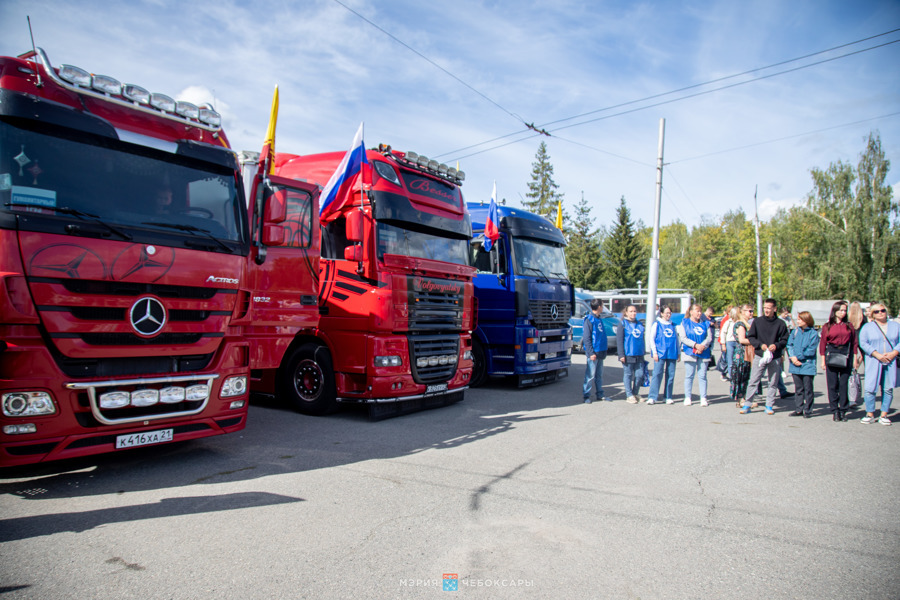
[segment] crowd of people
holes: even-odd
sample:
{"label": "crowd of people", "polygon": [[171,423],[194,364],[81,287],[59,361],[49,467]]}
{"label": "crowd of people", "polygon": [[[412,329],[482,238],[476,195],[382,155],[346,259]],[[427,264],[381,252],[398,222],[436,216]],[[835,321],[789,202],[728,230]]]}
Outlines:
{"label": "crowd of people", "polygon": [[[684,406],[692,405],[696,379],[700,406],[708,406],[708,373],[715,360],[712,350],[717,343],[721,351],[718,366],[721,378],[730,383],[729,394],[742,415],[757,409],[765,382],[764,413],[773,416],[776,397],[783,399],[794,397],[794,409],[789,416],[811,418],[814,404],[814,379],[821,371],[825,376],[829,411],[834,421],[845,421],[849,412],[864,403],[865,413],[860,422],[891,425],[890,412],[894,388],[900,385],[898,370],[900,350],[900,319],[890,320],[886,305],[875,301],[864,310],[858,302],[836,301],[827,320],[818,330],[811,314],[805,310],[793,318],[785,308],[779,313],[776,300],[769,298],[763,302],[763,314],[754,319],[754,308],[748,304],[728,308],[717,330],[713,309],[694,304],[679,325],[673,325],[671,308],[663,305],[648,331],[638,318],[636,305],[626,306],[617,333],[617,357],[623,368],[623,384],[627,403],[675,404],[674,387],[677,363],[684,363]],[[583,402],[592,403],[592,392],[597,401],[609,400],[602,388],[603,362],[607,355],[607,340],[600,317],[604,310],[602,300],[594,299],[584,321],[583,342],[587,363],[583,387]],[[793,380],[794,393],[789,392],[784,383],[784,365]],[[641,394],[641,387],[650,386],[646,399]]]}

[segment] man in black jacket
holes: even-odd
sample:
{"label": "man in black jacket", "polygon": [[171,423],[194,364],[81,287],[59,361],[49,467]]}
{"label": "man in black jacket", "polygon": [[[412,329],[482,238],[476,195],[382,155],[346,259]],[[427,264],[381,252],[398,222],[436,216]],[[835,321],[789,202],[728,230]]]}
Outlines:
{"label": "man in black jacket", "polygon": [[[770,415],[774,414],[773,406],[776,394],[778,377],[781,366],[781,357],[788,340],[789,332],[784,322],[776,316],[777,302],[773,299],[769,298],[764,301],[763,308],[763,316],[754,319],[746,336],[755,350],[755,356],[753,362],[744,405],[741,410],[742,414],[749,413],[752,401],[756,394],[763,374],[766,376],[767,384],[765,412]],[[767,349],[771,354],[768,361],[764,362]]]}

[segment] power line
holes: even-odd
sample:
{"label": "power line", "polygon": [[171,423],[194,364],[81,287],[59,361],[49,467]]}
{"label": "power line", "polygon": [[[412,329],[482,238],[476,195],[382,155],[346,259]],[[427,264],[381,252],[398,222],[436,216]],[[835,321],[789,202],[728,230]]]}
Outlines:
{"label": "power line", "polygon": [[332,0],[341,6],[390,38],[443,72],[493,105],[528,127],[528,125],[522,117],[510,111],[451,72],[417,50],[401,40],[394,35],[345,4],[340,0]]}
{"label": "power line", "polygon": [[796,134],[774,139],[722,150],[673,161],[668,164],[675,164],[709,157],[750,148],[815,134],[836,129],[842,128],[900,115],[900,111],[888,114],[879,116],[819,129],[817,130]]}
{"label": "power line", "polygon": [[[756,72],[766,70],[857,44],[900,31],[900,27],[886,32],[813,53],[731,75],[634,100],[546,123],[540,127],[545,128],[550,125],[589,115],[639,103],[696,88],[701,87]],[[578,126],[650,108],[731,88],[807,68],[900,42],[900,39],[797,67],[724,86],[640,107],[558,128],[551,132]],[[524,132],[518,131],[438,155],[437,158],[461,152],[512,137]],[[494,146],[483,150],[458,157],[462,159],[493,150],[534,136],[529,136],[515,141]]]}
{"label": "power line", "polygon": [[886,32],[830,48],[765,66],[752,69],[743,72],[722,77],[705,82],[687,86],[674,90],[649,96],[644,98],[594,110],[588,112],[543,124],[544,127],[597,113],[661,97],[720,82],[795,62],[830,52],[900,31],[900,27]]}
{"label": "power line", "polygon": [[712,89],[703,91],[656,103],[647,105],[613,114],[568,125],[553,130],[558,131],[591,123],[659,106],[705,95],[786,74],[865,52],[893,44],[900,43],[900,39],[888,42],[872,47],[856,51],[804,65],[770,74]]}

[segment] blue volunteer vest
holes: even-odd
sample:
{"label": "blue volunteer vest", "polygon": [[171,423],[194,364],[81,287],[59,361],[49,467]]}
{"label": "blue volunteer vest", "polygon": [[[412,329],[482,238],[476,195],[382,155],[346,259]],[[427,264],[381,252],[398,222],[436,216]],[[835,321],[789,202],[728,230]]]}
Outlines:
{"label": "blue volunteer vest", "polygon": [[586,315],[584,322],[584,330],[591,329],[592,349],[594,353],[605,352],[608,348],[607,336],[604,330],[602,320],[596,316],[591,312]]}
{"label": "blue volunteer vest", "polygon": [[[685,337],[696,343],[705,342],[710,322],[704,321],[696,323],[688,318],[681,322],[685,332]],[[684,354],[702,359],[707,359],[711,358],[711,345],[706,348],[702,354],[694,354],[693,349],[684,343],[682,347]]]}
{"label": "blue volunteer vest", "polygon": [[675,360],[678,356],[678,352],[676,327],[673,323],[664,324],[658,321],[656,322],[656,335],[654,341],[657,355],[660,359]]}
{"label": "blue volunteer vest", "polygon": [[627,356],[643,356],[645,351],[644,336],[644,326],[636,321],[634,322],[622,319],[624,346],[624,354]]}

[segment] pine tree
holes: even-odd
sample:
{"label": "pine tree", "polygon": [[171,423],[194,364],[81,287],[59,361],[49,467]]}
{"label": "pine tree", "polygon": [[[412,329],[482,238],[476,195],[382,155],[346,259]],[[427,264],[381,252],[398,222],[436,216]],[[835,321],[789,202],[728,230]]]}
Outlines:
{"label": "pine tree", "polygon": [[590,217],[591,208],[582,194],[581,202],[575,207],[575,215],[571,230],[569,231],[568,242],[565,252],[570,281],[577,287],[589,289],[595,289],[600,282],[601,268],[600,259],[601,253],[598,232],[593,229],[594,219]]}
{"label": "pine tree", "polygon": [[523,206],[528,211],[548,217],[551,221],[555,222],[557,203],[562,200],[563,194],[557,193],[558,186],[553,179],[553,167],[549,161],[546,144],[542,141],[537,151],[531,174],[532,180],[528,183],[529,191],[526,195],[527,200],[523,200]]}
{"label": "pine tree", "polygon": [[620,204],[616,212],[616,223],[604,241],[603,250],[603,267],[604,275],[603,279],[607,286],[615,288],[636,288],[638,279],[646,282],[647,262],[633,223],[623,195],[620,200]]}

